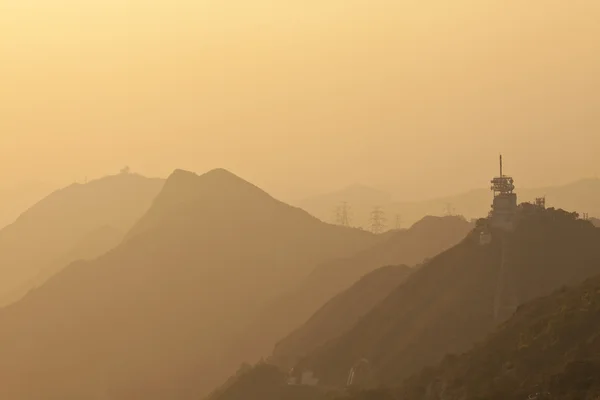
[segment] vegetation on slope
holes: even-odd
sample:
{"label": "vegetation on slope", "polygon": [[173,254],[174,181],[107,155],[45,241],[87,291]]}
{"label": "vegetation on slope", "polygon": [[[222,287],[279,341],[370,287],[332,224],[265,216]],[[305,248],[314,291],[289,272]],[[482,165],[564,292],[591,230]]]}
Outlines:
{"label": "vegetation on slope", "polygon": [[[600,232],[587,221],[577,220],[577,215],[554,209],[545,210],[524,205],[521,210],[521,222],[516,231],[502,239],[498,234],[490,246],[479,246],[476,235],[436,257],[417,271],[368,314],[350,331],[313,353],[299,364],[299,368],[311,370],[326,384],[344,385],[350,369],[358,360],[366,358],[371,366],[370,374],[374,383],[394,384],[423,368],[438,363],[446,353],[462,353],[494,330],[498,322],[495,311],[499,302],[502,319],[509,318],[511,303],[516,306],[537,297],[546,295],[564,284],[575,284],[600,272]],[[505,262],[502,263],[503,246]]]}
{"label": "vegetation on slope", "polygon": [[549,393],[551,399],[592,399],[600,395],[600,316],[600,277],[595,277],[575,287],[561,289],[549,296],[537,299],[520,307],[513,317],[500,327],[498,331],[466,354],[446,357],[439,367],[429,369],[407,381],[401,392],[403,399],[514,399],[524,399],[532,393]]}

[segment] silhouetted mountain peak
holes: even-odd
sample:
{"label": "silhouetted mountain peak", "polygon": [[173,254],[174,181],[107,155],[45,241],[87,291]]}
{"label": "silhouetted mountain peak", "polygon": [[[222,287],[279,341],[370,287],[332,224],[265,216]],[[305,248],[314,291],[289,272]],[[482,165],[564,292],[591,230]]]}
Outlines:
{"label": "silhouetted mountain peak", "polygon": [[[314,268],[327,260],[341,258],[373,246],[380,238],[367,232],[323,223],[303,211],[280,202],[255,186],[224,170],[219,169],[200,175],[181,170],[174,171],[148,211],[124,241],[107,253],[84,263],[72,264],[26,296],[9,311],[0,312],[0,344],[6,344],[11,350],[1,350],[0,371],[10,370],[11,376],[0,374],[0,398],[16,398],[5,395],[19,391],[22,386],[12,377],[39,377],[38,382],[28,381],[29,399],[59,397],[72,387],[70,383],[57,381],[68,375],[69,381],[86,382],[74,389],[77,393],[70,397],[89,398],[98,384],[107,387],[114,399],[145,398],[184,398],[180,394],[187,390],[198,391],[196,398],[225,377],[231,368],[243,359],[253,359],[269,351],[280,333],[272,326],[262,326],[260,341],[252,342],[252,349],[239,354],[229,353],[229,349],[238,342],[245,346],[244,329],[259,311],[261,306],[291,289]],[[22,338],[23,344],[12,345],[11,338]],[[35,338],[21,333],[23,329],[35,333]],[[25,326],[23,321],[34,321],[35,327]],[[110,220],[96,225],[104,227]]]}
{"label": "silhouetted mountain peak", "polygon": [[223,189],[228,187],[240,189],[243,188],[250,189],[270,197],[267,193],[253,184],[225,169],[221,168],[217,168],[198,176],[198,180],[202,185],[209,186],[213,185],[215,189]]}
{"label": "silhouetted mountain peak", "polygon": [[180,202],[185,202],[203,197],[212,196],[218,196],[224,198],[231,195],[258,195],[271,198],[268,194],[259,188],[225,169],[218,168],[201,175],[189,171],[178,169],[173,172],[167,180],[163,190],[157,199],[157,203],[170,199]]}
{"label": "silhouetted mountain peak", "polygon": [[154,198],[162,188],[164,180],[147,178],[137,174],[123,173],[100,178],[84,183],[76,183],[56,191],[42,199],[26,211],[12,224],[0,230],[0,264],[2,268],[0,279],[0,304],[11,302],[23,295],[33,286],[40,282],[40,273],[45,278],[60,270],[75,258],[92,258],[101,254],[119,242],[123,232],[127,232],[150,207]]}
{"label": "silhouetted mountain peak", "polygon": [[[130,237],[158,223],[172,220],[178,215],[187,215],[188,220],[190,215],[201,216],[204,223],[220,218],[230,219],[235,218],[246,219],[254,214],[267,213],[276,207],[289,209],[290,207],[276,200],[261,189],[225,169],[218,168],[201,175],[188,171],[180,169],[175,170],[168,178],[162,190],[156,198],[151,208],[128,235]],[[197,212],[189,213],[192,207]]]}

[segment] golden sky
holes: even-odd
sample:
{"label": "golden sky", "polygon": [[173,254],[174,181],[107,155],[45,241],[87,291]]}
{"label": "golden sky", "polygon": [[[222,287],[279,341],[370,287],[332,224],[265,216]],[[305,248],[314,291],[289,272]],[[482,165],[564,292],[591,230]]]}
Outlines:
{"label": "golden sky", "polygon": [[600,172],[600,1],[594,0],[159,0],[0,0],[0,176],[1,186],[34,179],[62,184],[115,172],[125,165],[150,176],[166,176],[177,167],[201,172],[216,167],[226,167],[286,200],[359,182],[402,192],[411,197],[427,197],[483,186],[496,171],[497,153],[504,152],[508,171],[515,176],[519,185],[538,186],[592,176]]}

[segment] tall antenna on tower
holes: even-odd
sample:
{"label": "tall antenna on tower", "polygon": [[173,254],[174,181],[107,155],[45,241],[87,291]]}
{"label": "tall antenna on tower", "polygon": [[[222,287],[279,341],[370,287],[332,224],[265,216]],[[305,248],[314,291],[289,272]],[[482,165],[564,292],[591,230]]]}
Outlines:
{"label": "tall antenna on tower", "polygon": [[499,157],[500,163],[500,177],[503,177],[503,164],[502,155],[501,153]]}

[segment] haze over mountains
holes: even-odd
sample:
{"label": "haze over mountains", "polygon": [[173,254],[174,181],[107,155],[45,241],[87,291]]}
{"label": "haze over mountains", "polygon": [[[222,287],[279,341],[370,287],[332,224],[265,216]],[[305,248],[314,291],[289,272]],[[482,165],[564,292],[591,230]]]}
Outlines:
{"label": "haze over mountains", "polygon": [[183,171],[174,172],[148,211],[131,230],[124,242],[97,260],[72,264],[22,300],[0,311],[0,345],[3,356],[0,362],[0,393],[8,398],[27,399],[107,396],[112,399],[149,398],[194,398],[215,387],[230,371],[220,365],[235,365],[236,360],[219,360],[224,345],[234,339],[239,330],[264,301],[284,292],[293,282],[327,259],[345,256],[374,244],[379,239],[368,232],[325,224],[303,211],[281,203],[254,186],[223,170],[215,170],[201,176]]}
{"label": "haze over mountains", "polygon": [[35,203],[55,189],[55,188],[46,183],[36,182],[30,182],[10,187],[0,188],[0,199],[2,199],[0,203],[0,229],[1,229],[13,222],[24,210],[34,205]]}
{"label": "haze over mountains", "polygon": [[[459,194],[442,196],[428,200],[397,200],[406,197],[408,193],[400,192],[395,195],[363,185],[355,185],[323,195],[307,198],[297,202],[300,206],[324,221],[336,221],[336,209],[345,201],[350,209],[351,225],[369,228],[371,223],[371,213],[374,207],[378,206],[382,208],[386,215],[388,228],[395,228],[398,215],[402,226],[409,226],[427,215],[444,215],[448,212],[461,215],[470,219],[485,216],[489,210],[490,196],[489,188],[481,189],[475,189]],[[547,205],[553,207],[585,213],[591,216],[600,216],[600,178],[578,180],[568,184],[538,188],[519,188],[518,193],[520,201],[532,201],[537,197],[546,197]]]}
{"label": "haze over mountains", "polygon": [[[324,223],[300,209],[286,205],[251,184],[225,170],[217,169],[200,176],[178,169],[165,181],[124,173],[60,190],[38,203],[0,233],[1,257],[12,257],[15,284],[5,298],[10,303],[33,289],[26,297],[0,311],[0,351],[6,356],[0,362],[0,394],[19,400],[99,396],[111,398],[199,398],[220,385],[243,362],[253,363],[263,356],[279,367],[243,370],[212,396],[216,399],[237,387],[246,373],[258,373],[258,382],[268,375],[271,383],[256,386],[260,392],[275,384],[281,397],[312,400],[324,398],[332,388],[341,395],[351,368],[364,358],[370,366],[359,378],[359,388],[383,384],[392,389],[424,367],[436,365],[446,354],[465,351],[509,317],[518,305],[599,273],[600,255],[597,250],[600,239],[593,223],[559,210],[522,206],[522,222],[506,243],[480,244],[476,225],[460,216],[425,217],[410,228],[374,235],[363,230]],[[319,388],[287,387],[285,371],[293,366],[297,374],[312,370],[319,380]],[[34,255],[26,251],[28,247],[40,250]],[[404,390],[422,390],[408,385]],[[3,268],[9,278],[12,269]]]}
{"label": "haze over mountains", "polygon": [[[0,400],[313,400],[600,400],[599,370],[600,177],[600,0],[342,0],[310,1],[252,0],[0,0]],[[132,165],[141,176],[124,167],[121,174],[53,190],[124,165]]]}
{"label": "haze over mountains", "polygon": [[[298,397],[303,400],[326,398],[326,393],[333,391],[342,397],[351,371],[356,370],[347,399],[393,399],[524,399],[530,394],[546,399],[568,399],[583,398],[599,391],[594,379],[598,371],[598,351],[595,331],[597,278],[581,284],[588,276],[600,276],[600,231],[589,222],[563,211],[523,205],[520,222],[514,234],[496,237],[491,244],[481,244],[477,229],[460,244],[444,252],[419,268],[346,332],[320,346],[320,338],[313,336],[315,350],[294,366],[298,374],[312,370],[320,381],[318,386]],[[273,393],[296,393],[295,389],[274,378],[268,384],[269,369],[260,365],[245,373],[254,375],[254,387],[247,386],[246,397],[233,396],[237,381],[244,382],[239,376],[223,388],[225,396],[214,399],[279,399]],[[498,332],[464,356],[447,356],[466,351],[482,341],[507,319]],[[551,294],[565,285],[575,285],[540,301],[534,298]],[[390,390],[359,392],[383,384]],[[441,366],[420,372],[423,367],[433,366],[446,358]],[[319,318],[320,311],[306,324],[313,325]],[[352,309],[339,309],[339,318]],[[322,328],[326,329],[329,320],[321,320]],[[554,397],[544,395],[545,391],[552,391]],[[403,382],[415,373],[415,377]]]}
{"label": "haze over mountains", "polygon": [[134,174],[120,174],[114,176],[110,176],[84,184],[74,184],[49,195],[27,210],[13,223],[0,230],[0,304],[5,304],[18,298],[53,274],[73,261],[97,257],[114,247],[121,239],[124,234],[148,209],[153,199],[163,186],[162,179],[150,179]]}
{"label": "haze over mountains", "polygon": [[[266,305],[260,316],[247,330],[249,337],[253,334],[262,337],[263,326],[271,326],[279,335],[274,340],[280,339],[299,326],[335,295],[347,289],[365,275],[383,266],[400,265],[414,266],[460,242],[473,227],[470,223],[460,217],[426,217],[409,229],[387,233],[381,236],[380,241],[371,247],[347,257],[328,260],[320,265],[288,292]],[[279,356],[294,357],[295,353],[282,352]],[[257,338],[253,343],[259,343]],[[272,346],[272,339],[268,344]],[[251,347],[257,348],[256,344]],[[271,348],[265,349],[270,352]]]}
{"label": "haze over mountains", "polygon": [[523,218],[513,235],[507,237],[505,242],[498,240],[487,246],[480,246],[477,235],[436,257],[417,271],[363,319],[350,331],[310,356],[301,365],[314,371],[326,383],[344,383],[352,366],[362,358],[369,359],[374,381],[392,384],[416,372],[421,368],[439,362],[445,354],[466,351],[477,341],[482,339],[502,321],[508,318],[518,306],[536,297],[547,295],[563,285],[574,285],[595,274],[600,274],[600,231],[587,221],[577,220],[575,216],[562,211],[537,209],[533,206],[524,210]]}
{"label": "haze over mountains", "polygon": [[150,0],[146,1],[2,0],[0,18],[0,36],[11,40],[2,43],[3,62],[0,133],[0,186],[32,179],[64,182],[83,175],[99,176],[117,165],[131,164],[148,176],[166,176],[175,168],[202,171],[222,165],[282,198],[294,199],[358,182],[391,190],[395,185],[422,198],[432,198],[485,185],[496,164],[493,154],[508,152],[520,187],[546,186],[600,173],[597,157],[600,97],[600,57],[597,50],[599,8],[596,0],[532,0],[526,3],[500,0],[404,0],[333,0],[318,2]]}

